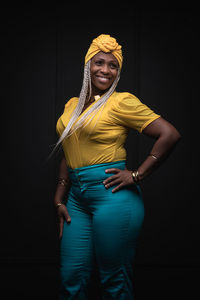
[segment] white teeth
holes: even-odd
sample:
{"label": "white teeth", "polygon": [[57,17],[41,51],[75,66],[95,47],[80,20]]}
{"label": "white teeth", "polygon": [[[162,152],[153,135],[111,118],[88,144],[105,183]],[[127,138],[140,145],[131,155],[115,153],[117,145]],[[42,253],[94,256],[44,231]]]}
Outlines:
{"label": "white teeth", "polygon": [[104,81],[105,82],[110,80],[108,78],[99,76],[100,81]]}

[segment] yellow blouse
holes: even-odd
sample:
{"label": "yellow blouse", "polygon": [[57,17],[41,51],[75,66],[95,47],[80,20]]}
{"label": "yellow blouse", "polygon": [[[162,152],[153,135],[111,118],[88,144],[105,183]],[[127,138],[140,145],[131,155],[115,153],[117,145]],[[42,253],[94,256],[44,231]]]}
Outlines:
{"label": "yellow blouse", "polygon": [[[126,92],[121,93],[115,91],[109,98],[105,104],[95,115],[89,124],[87,124],[84,128],[80,128],[62,142],[62,143],[67,165],[73,169],[90,165],[117,161],[126,159],[126,152],[124,145],[129,129],[131,128],[135,129],[141,133],[145,127],[160,116],[152,111],[151,109],[144,104],[134,95]],[[58,120],[56,126],[56,130],[59,136],[60,136],[69,122],[70,116],[78,103],[78,97],[73,97],[65,104],[65,108],[63,113]],[[90,105],[82,113],[77,120],[89,109]],[[94,101],[91,105],[95,103]]]}

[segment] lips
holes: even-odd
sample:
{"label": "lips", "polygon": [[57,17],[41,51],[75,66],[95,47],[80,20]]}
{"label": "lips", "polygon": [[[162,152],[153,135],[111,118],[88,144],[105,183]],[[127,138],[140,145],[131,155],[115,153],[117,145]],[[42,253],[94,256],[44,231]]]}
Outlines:
{"label": "lips", "polygon": [[102,83],[108,83],[110,80],[110,78],[105,76],[101,76],[99,75],[97,76],[96,74],[96,76],[99,82],[100,81]]}

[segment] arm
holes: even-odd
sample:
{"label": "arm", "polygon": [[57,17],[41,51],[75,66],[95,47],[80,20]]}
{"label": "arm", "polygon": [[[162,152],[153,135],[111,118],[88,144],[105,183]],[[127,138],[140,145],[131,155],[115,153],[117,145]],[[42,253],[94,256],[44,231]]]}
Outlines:
{"label": "arm", "polygon": [[[67,191],[68,193],[71,184],[70,181],[67,168],[66,161],[64,157],[63,157],[60,162],[58,178],[66,179],[64,180],[68,183],[67,184],[66,186],[58,183],[57,185],[55,194],[54,199],[54,204],[55,206],[58,204],[62,203],[64,197],[66,193]],[[59,238],[63,237],[62,236],[64,222],[65,218],[68,224],[69,223],[71,222],[71,218],[66,207],[66,205],[61,205],[56,207],[59,221]]]}
{"label": "arm", "polygon": [[[156,140],[151,151],[151,152],[157,159],[153,158],[152,156],[148,156],[144,161],[138,168],[138,174],[137,179],[142,180],[156,169],[169,155],[174,148],[177,143],[180,139],[180,134],[173,125],[168,122],[161,117],[160,117],[148,125],[143,131],[144,134],[150,136]],[[102,182],[106,188],[111,187],[116,184],[120,184],[112,190],[112,192],[115,192],[127,185],[132,185],[134,182],[132,175],[133,171],[127,170],[128,169],[122,170],[116,168],[112,168],[105,171],[107,173],[117,173],[111,176]]]}
{"label": "arm", "polygon": [[64,156],[61,160],[59,168],[58,177],[59,178],[65,179],[66,183],[67,181],[67,186],[64,186],[58,183],[56,187],[56,190],[54,198],[54,202],[55,206],[59,203],[62,203],[64,196],[68,191],[70,187],[70,181],[67,168],[65,157]]}
{"label": "arm", "polygon": [[138,169],[138,174],[139,180],[141,180],[152,173],[169,155],[172,151],[177,143],[180,139],[181,135],[173,125],[161,117],[151,123],[143,130],[143,134],[144,134],[153,138],[156,139],[156,140],[151,151],[151,154],[158,158],[156,159],[151,156],[148,156]]}

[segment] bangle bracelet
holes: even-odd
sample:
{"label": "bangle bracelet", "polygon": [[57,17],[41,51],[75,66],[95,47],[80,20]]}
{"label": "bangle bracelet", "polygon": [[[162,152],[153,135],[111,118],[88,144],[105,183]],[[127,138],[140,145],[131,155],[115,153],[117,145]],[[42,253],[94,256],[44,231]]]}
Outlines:
{"label": "bangle bracelet", "polygon": [[150,156],[156,160],[158,160],[158,159],[155,155],[151,154],[148,156]]}
{"label": "bangle bracelet", "polygon": [[58,183],[59,184],[65,186],[66,186],[68,182],[63,178],[59,178]]}
{"label": "bangle bracelet", "polygon": [[139,176],[138,178],[139,174],[138,170],[137,170],[133,172],[132,171],[132,176],[133,178],[135,183],[139,182]]}
{"label": "bangle bracelet", "polygon": [[139,174],[138,170],[134,171],[137,173],[135,173],[136,175],[136,179],[138,183],[139,180],[139,176],[138,178]]}
{"label": "bangle bracelet", "polygon": [[58,203],[54,206],[57,208],[61,206],[62,205],[64,204],[62,203]]}

